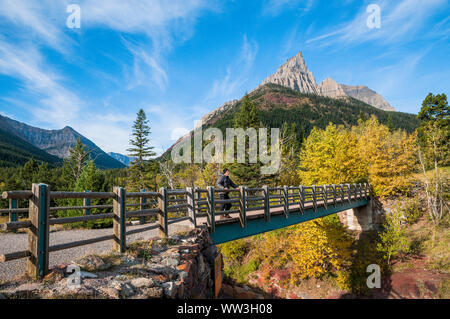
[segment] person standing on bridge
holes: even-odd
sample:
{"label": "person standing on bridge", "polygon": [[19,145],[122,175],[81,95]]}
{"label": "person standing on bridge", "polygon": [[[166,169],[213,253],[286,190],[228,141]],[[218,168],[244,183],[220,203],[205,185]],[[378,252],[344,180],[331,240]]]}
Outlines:
{"label": "person standing on bridge", "polygon": [[[229,191],[230,187],[234,188],[238,188],[238,186],[233,182],[229,176],[230,172],[226,167],[220,175],[216,183],[216,186],[220,189],[226,190],[224,191],[226,192],[221,192],[220,195],[220,199],[223,200],[230,199],[228,189]],[[232,204],[230,203],[222,203],[220,206],[220,211],[229,211],[231,208]],[[222,218],[230,218],[232,217],[228,214],[224,214]]]}

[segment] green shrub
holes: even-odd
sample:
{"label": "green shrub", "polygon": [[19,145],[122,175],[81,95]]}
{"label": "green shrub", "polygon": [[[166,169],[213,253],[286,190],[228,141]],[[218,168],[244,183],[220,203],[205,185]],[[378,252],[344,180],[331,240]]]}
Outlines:
{"label": "green shrub", "polygon": [[249,244],[246,240],[242,239],[238,239],[240,240],[236,240],[219,245],[219,248],[223,256],[228,259],[236,260],[240,260],[246,254],[249,249]]}
{"label": "green shrub", "polygon": [[404,205],[402,209],[403,215],[408,225],[412,225],[412,224],[416,223],[423,214],[422,213],[421,204],[418,198],[412,198],[414,199],[407,200]]}
{"label": "green shrub", "polygon": [[379,234],[379,241],[377,245],[377,250],[386,261],[389,265],[392,259],[392,258],[401,254],[405,254],[409,252],[409,247],[407,239],[405,235],[405,231],[401,224],[401,223],[404,218],[403,213],[401,210],[400,205],[397,205],[397,208],[392,211],[393,212],[385,214],[384,231]]}

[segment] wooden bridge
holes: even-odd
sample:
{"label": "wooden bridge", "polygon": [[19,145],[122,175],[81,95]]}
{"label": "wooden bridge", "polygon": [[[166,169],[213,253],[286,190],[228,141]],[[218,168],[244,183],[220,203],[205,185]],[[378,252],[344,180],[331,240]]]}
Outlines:
{"label": "wooden bridge", "polygon": [[[122,253],[126,251],[126,236],[158,228],[160,237],[167,237],[170,224],[187,222],[191,229],[203,225],[208,227],[213,243],[218,244],[300,223],[350,209],[367,205],[370,199],[370,186],[366,184],[349,184],[316,186],[248,188],[244,186],[226,191],[210,187],[206,189],[192,188],[173,190],[162,188],[157,192],[126,192],[124,188],[115,187],[112,192],[53,192],[47,184],[33,184],[31,191],[7,191],[2,194],[3,199],[9,200],[10,209],[1,209],[0,213],[9,213],[10,221],[1,225],[2,230],[28,229],[28,250],[0,255],[0,263],[27,257],[27,273],[33,277],[43,277],[48,273],[49,253],[103,241],[114,240],[113,249]],[[113,231],[111,235],[52,246],[49,240],[49,226],[106,219],[113,219]],[[83,199],[83,206],[57,206],[61,199]],[[80,211],[79,216],[69,217],[57,217],[57,211]],[[126,231],[132,219],[148,226]],[[217,206],[228,203],[232,205],[231,211],[218,211]],[[230,199],[218,199],[218,193],[230,192]],[[19,214],[28,214],[26,219],[18,220]],[[91,199],[103,202],[97,205],[91,205]],[[28,207],[19,209],[19,203],[28,203]],[[226,214],[230,214],[232,218],[220,218]]]}

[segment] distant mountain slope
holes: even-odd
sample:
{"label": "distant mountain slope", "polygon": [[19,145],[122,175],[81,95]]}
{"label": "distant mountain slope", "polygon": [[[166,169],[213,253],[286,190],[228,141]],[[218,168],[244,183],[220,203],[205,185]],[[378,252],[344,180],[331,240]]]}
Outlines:
{"label": "distant mountain slope", "polygon": [[119,153],[109,152],[108,155],[117,160],[126,166],[129,166],[133,159],[133,157],[130,157]]}
{"label": "distant mountain slope", "polygon": [[372,105],[383,110],[390,111],[395,111],[395,109],[380,95],[366,86],[352,86],[340,84],[340,86],[347,95],[362,101],[370,105]]}
{"label": "distant mountain slope", "polygon": [[31,126],[0,115],[0,127],[5,131],[17,136],[31,144],[50,154],[54,155],[60,158],[67,158],[70,154],[70,148],[76,144],[76,140],[80,138],[82,142],[91,153],[91,157],[94,161],[97,167],[103,169],[122,168],[126,167],[122,163],[114,159],[108,155],[91,141],[70,127],[66,127],[60,130],[47,130]]}
{"label": "distant mountain slope", "polygon": [[[275,128],[281,128],[284,122],[291,123],[295,122],[300,129],[302,126],[307,136],[314,126],[324,128],[331,122],[338,125],[342,124],[347,127],[357,124],[360,113],[368,117],[374,114],[381,123],[387,124],[390,116],[395,128],[412,132],[420,125],[416,115],[399,112],[390,112],[379,109],[351,97],[340,98],[336,99],[315,94],[302,93],[284,86],[273,84],[266,84],[249,93],[250,100],[255,102],[260,111],[260,120],[266,127]],[[226,128],[233,128],[234,114],[241,107],[242,100],[237,100],[208,114],[203,122],[204,128],[211,127],[216,127],[225,132]],[[163,156],[169,154],[174,145],[191,136],[192,132],[178,140]]]}
{"label": "distant mountain slope", "polygon": [[11,167],[20,165],[24,165],[30,158],[32,158],[38,161],[47,162],[53,165],[57,165],[62,163],[61,159],[53,155],[47,153],[24,140],[10,133],[3,130],[0,125],[0,167]]}
{"label": "distant mountain slope", "polygon": [[[379,109],[351,97],[346,97],[346,99],[336,99],[314,94],[301,93],[295,90],[282,86],[274,84],[268,84],[257,89],[249,94],[251,100],[255,102],[260,110],[261,118],[263,124],[269,127],[280,127],[285,122],[296,122],[299,127],[303,126],[307,135],[314,126],[316,126],[324,128],[330,122],[344,125],[348,127],[357,124],[358,117],[361,112],[367,116],[375,115],[381,123],[387,124],[389,115],[393,124],[396,129],[400,128],[410,132],[414,131],[419,125],[419,121],[414,114],[398,112],[390,112]],[[242,105],[240,100],[234,107],[216,116],[213,122],[215,127],[221,128],[232,127],[234,112]]]}

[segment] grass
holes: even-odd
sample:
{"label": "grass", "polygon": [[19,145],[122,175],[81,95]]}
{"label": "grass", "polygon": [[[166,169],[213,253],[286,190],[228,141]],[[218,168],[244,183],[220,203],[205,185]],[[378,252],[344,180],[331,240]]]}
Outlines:
{"label": "grass", "polygon": [[436,298],[441,299],[450,299],[450,279],[446,279],[440,283],[439,290],[436,296]]}
{"label": "grass", "polygon": [[[445,166],[447,167],[438,167],[438,171],[444,175],[445,176],[450,176],[450,166]],[[423,171],[411,175],[413,176],[411,177],[415,180],[421,181],[423,178]],[[426,171],[426,176],[429,178],[431,178],[434,174],[435,173],[434,169],[429,169],[431,170]]]}
{"label": "grass", "polygon": [[[408,241],[410,248],[410,255],[413,257],[426,257],[426,265],[427,269],[443,273],[450,274],[450,227],[448,227],[448,221],[444,220],[440,226],[434,226],[425,215],[416,223],[405,228],[405,235]],[[407,265],[402,265],[403,269]]]}
{"label": "grass", "polygon": [[224,269],[225,274],[226,278],[230,279],[240,284],[248,283],[249,275],[253,272],[257,271],[260,265],[260,262],[256,260],[250,260],[242,264],[240,263],[234,263],[231,265],[228,264]]}

